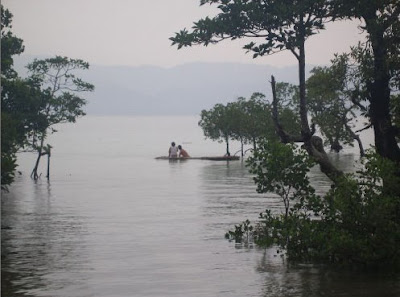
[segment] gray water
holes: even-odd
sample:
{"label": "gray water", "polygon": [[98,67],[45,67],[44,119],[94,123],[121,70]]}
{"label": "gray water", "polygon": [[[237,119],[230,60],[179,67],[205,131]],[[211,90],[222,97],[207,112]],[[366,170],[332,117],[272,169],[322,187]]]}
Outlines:
{"label": "gray water", "polygon": [[[8,193],[2,193],[2,296],[52,296],[56,297],[89,296],[336,296],[400,296],[400,277],[371,272],[367,273],[329,270],[321,266],[305,265],[290,265],[272,249],[261,249],[254,246],[239,246],[224,239],[224,233],[245,219],[256,220],[259,213],[270,207],[278,213],[283,205],[275,195],[257,194],[252,178],[241,161],[221,162],[198,160],[175,161],[155,160],[154,157],[166,155],[171,140],[183,145],[192,156],[223,155],[225,145],[204,140],[201,130],[197,126],[198,117],[86,117],[74,125],[59,126],[59,131],[49,139],[54,148],[51,163],[51,180],[44,179],[46,160],[42,160],[42,178],[35,182],[28,177],[36,156],[29,153],[19,154],[20,174]],[[339,156],[331,155],[342,169],[349,170],[357,156],[351,148]],[[312,172],[313,183],[323,192],[329,187],[329,181],[315,168]],[[239,148],[238,143],[232,143],[232,152]]]}

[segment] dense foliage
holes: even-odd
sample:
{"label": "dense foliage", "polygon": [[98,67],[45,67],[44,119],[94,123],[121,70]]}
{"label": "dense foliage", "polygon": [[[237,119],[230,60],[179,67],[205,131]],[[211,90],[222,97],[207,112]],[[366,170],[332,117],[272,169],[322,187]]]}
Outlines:
{"label": "dense foliage", "polygon": [[217,104],[210,110],[201,110],[201,119],[198,124],[203,130],[205,137],[213,140],[222,141],[226,141],[226,154],[230,156],[229,145],[229,141],[232,135],[232,131],[231,127],[232,123],[232,119],[229,115],[230,110],[225,106],[221,104]]}
{"label": "dense foliage", "polygon": [[335,58],[330,67],[314,67],[311,71],[311,75],[307,82],[307,87],[308,103],[310,114],[314,122],[318,125],[326,143],[330,145],[331,149],[338,152],[343,148],[341,144],[352,145],[356,136],[352,129],[352,122],[356,117],[355,112],[358,108],[351,100],[349,92],[349,81],[347,57],[346,54]]}
{"label": "dense foliage", "polygon": [[259,192],[272,191],[281,196],[284,202],[286,211],[284,215],[274,214],[269,210],[260,214],[259,222],[252,226],[248,220],[238,226],[227,234],[227,238],[234,239],[239,242],[253,238],[258,244],[268,246],[275,245],[280,249],[285,249],[290,260],[305,262],[312,261],[316,262],[373,267],[400,267],[400,201],[397,194],[400,178],[394,174],[397,169],[395,163],[376,154],[369,153],[364,160],[364,167],[356,173],[343,176],[340,181],[322,197],[315,195],[306,172],[312,164],[307,155],[299,149],[292,150],[289,145],[265,142],[249,161],[251,171],[256,174],[255,180]]}
{"label": "dense foliage", "polygon": [[239,97],[236,102],[227,103],[227,108],[233,109],[234,113],[232,116],[233,126],[233,139],[241,142],[241,154],[244,155],[243,144],[253,144],[253,149],[257,147],[257,143],[261,137],[265,137],[273,135],[274,131],[270,116],[270,107],[264,99],[266,97],[260,93],[255,93],[247,100],[243,97]]}
{"label": "dense foliage", "polygon": [[11,33],[12,15],[9,10],[5,9],[1,5],[1,82],[2,86],[1,91],[1,181],[2,189],[11,184],[14,179],[16,166],[16,153],[20,147],[24,145],[24,137],[27,132],[24,123],[27,117],[26,113],[30,113],[28,104],[24,106],[21,102],[11,103],[17,99],[16,92],[18,90],[22,93],[30,93],[29,87],[22,81],[17,78],[17,75],[13,68],[13,55],[21,54],[24,50],[23,41]]}
{"label": "dense foliage", "polygon": [[313,195],[314,191],[310,184],[308,179],[304,178],[309,171],[310,167],[314,164],[305,151],[297,147],[293,144],[288,144],[284,145],[278,142],[268,141],[264,140],[247,161],[249,165],[250,172],[255,174],[254,180],[257,185],[257,193],[263,193],[274,192],[281,197],[284,205],[286,219],[290,210],[291,201],[295,201],[299,199]]}

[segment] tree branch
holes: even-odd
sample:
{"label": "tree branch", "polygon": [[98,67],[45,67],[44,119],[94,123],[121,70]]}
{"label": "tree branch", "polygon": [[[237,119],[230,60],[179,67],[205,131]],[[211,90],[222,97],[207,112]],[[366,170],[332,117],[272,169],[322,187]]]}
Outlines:
{"label": "tree branch", "polygon": [[294,136],[287,133],[283,128],[279,121],[278,110],[278,100],[276,94],[276,82],[274,76],[271,76],[271,82],[273,98],[272,111],[272,117],[275,127],[277,133],[280,138],[281,142],[285,143],[296,142],[303,142],[304,140],[302,136]]}
{"label": "tree branch", "polygon": [[358,133],[368,129],[372,127],[374,125],[370,124],[361,129],[355,131],[355,133]]}

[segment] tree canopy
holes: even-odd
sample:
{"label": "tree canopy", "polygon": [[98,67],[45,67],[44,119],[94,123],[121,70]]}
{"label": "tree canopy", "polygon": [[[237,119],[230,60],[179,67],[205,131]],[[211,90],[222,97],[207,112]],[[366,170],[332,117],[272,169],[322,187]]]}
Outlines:
{"label": "tree canopy", "polygon": [[85,82],[74,73],[78,70],[84,70],[89,68],[89,64],[79,59],[73,59],[65,57],[58,56],[42,60],[35,60],[27,66],[30,75],[28,80],[39,89],[41,90],[40,102],[41,102],[38,112],[38,117],[40,117],[40,125],[37,126],[32,135],[30,144],[38,153],[36,164],[32,172],[32,176],[36,179],[39,177],[37,171],[40,159],[43,154],[50,154],[51,145],[44,146],[44,142],[48,135],[57,131],[52,127],[56,124],[71,122],[75,122],[78,117],[86,115],[82,108],[86,104],[86,100],[77,94],[81,92],[93,91],[94,87],[92,84]]}
{"label": "tree canopy", "polygon": [[216,104],[211,110],[201,110],[201,118],[198,124],[203,130],[205,137],[211,139],[211,140],[224,141],[226,142],[226,154],[230,155],[229,146],[229,140],[232,135],[232,131],[231,127],[232,123],[232,118],[228,116],[229,111],[224,105],[220,104]]}
{"label": "tree canopy", "polygon": [[[244,155],[244,144],[251,144],[254,151],[260,142],[266,139],[273,141],[277,140],[278,136],[275,130],[272,115],[272,107],[266,98],[264,94],[256,92],[251,95],[247,100],[245,97],[239,97],[236,101],[230,102],[225,105],[221,104],[216,104],[211,110],[203,110],[201,113],[201,119],[198,124],[203,130],[205,137],[217,141],[225,141],[227,145],[227,149],[226,154],[230,153],[229,144],[229,140],[235,140],[241,142],[241,154]],[[290,131],[300,131],[300,124],[293,111],[288,105],[281,104],[279,108],[280,112],[280,119],[284,126]],[[285,99],[281,93],[280,98]]]}
{"label": "tree canopy", "polygon": [[1,71],[2,79],[15,77],[17,75],[13,67],[13,56],[21,54],[24,51],[23,40],[17,37],[13,34],[11,30],[12,26],[12,19],[13,15],[8,9],[4,9],[3,5],[1,5]]}

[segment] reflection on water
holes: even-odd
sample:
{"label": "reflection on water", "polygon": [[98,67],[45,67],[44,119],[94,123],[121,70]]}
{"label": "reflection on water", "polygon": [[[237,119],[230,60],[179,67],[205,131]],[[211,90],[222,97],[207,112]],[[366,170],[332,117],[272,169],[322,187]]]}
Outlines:
{"label": "reflection on water", "polygon": [[[85,254],[86,250],[77,248],[86,232],[80,217],[69,213],[62,209],[57,209],[52,206],[52,198],[50,183],[38,184],[33,183],[32,188],[22,188],[14,192],[4,195],[2,202],[2,287],[5,291],[4,296],[18,296],[24,291],[29,291],[29,294],[35,295],[35,292],[40,292],[44,289],[57,290],[66,286],[77,286],[84,278],[84,269],[86,264],[79,261],[80,257]],[[59,282],[57,275],[61,273],[66,273],[77,276],[76,280],[71,277],[68,282]],[[52,276],[51,284],[46,278],[51,270]],[[24,195],[27,199],[21,201],[19,195]]]}
{"label": "reflection on water", "polygon": [[[154,160],[155,156],[162,155],[165,149],[156,152],[147,149],[160,146],[155,142],[156,136],[130,134],[129,126],[140,127],[136,121],[124,117],[123,122],[129,124],[126,129],[113,129],[113,140],[102,138],[104,131],[84,134],[85,129],[64,132],[68,141],[54,144],[56,148],[64,148],[65,153],[58,151],[52,162],[53,176],[50,183],[40,179],[36,184],[29,177],[31,159],[23,175],[18,177],[10,192],[2,194],[2,292],[4,296],[54,296],[58,297],[161,296],[391,296],[400,296],[399,277],[356,272],[330,271],[318,266],[289,265],[272,249],[236,246],[223,238],[226,231],[246,219],[256,220],[259,213],[270,207],[277,213],[282,207],[279,197],[272,194],[256,194],[254,183],[243,162],[217,162],[202,160],[190,160],[171,162],[164,160]],[[312,181],[322,193],[329,189],[331,183],[314,167],[310,174]],[[353,170],[350,165],[356,157],[350,154],[334,155],[335,161],[345,171]],[[157,123],[157,129],[186,126],[182,122]],[[76,143],[70,144],[71,134],[86,145],[78,151]],[[101,125],[108,129],[102,118],[97,122],[88,122],[89,127]],[[197,155],[205,155],[200,147],[187,147]],[[153,125],[141,117],[140,124],[145,127]],[[158,131],[159,135],[168,135],[166,131]],[[169,146],[169,138],[162,141]],[[131,143],[125,136],[131,135]],[[102,146],[96,151],[101,139]],[[143,133],[139,128],[135,133]],[[118,126],[114,122],[110,127]]]}
{"label": "reflection on water", "polygon": [[347,297],[354,296],[371,297],[382,296],[387,297],[400,296],[400,277],[389,273],[382,273],[359,271],[352,271],[328,268],[323,266],[313,265],[304,265],[300,264],[292,265],[286,264],[282,258],[276,255],[275,251],[269,249],[260,251],[261,256],[257,267],[257,271],[264,276],[261,296],[276,297],[296,296],[307,297],[318,297],[322,296],[331,297],[343,296]]}
{"label": "reflection on water", "polygon": [[248,171],[245,166],[245,162],[238,161],[236,162],[216,162],[203,167],[200,175],[201,185],[200,191],[204,202],[203,209],[203,215],[208,218],[209,222],[210,228],[215,228],[214,233],[216,237],[221,236],[221,230],[227,231],[235,224],[239,223],[246,219],[253,221],[257,219],[259,213],[263,211],[268,207],[280,212],[281,206],[281,199],[277,196],[273,194],[258,194],[255,190],[255,185],[253,181],[253,177]]}

